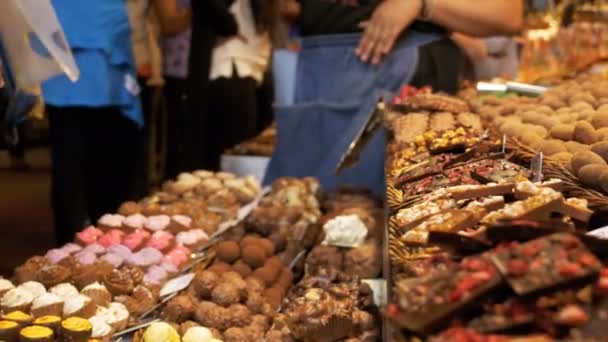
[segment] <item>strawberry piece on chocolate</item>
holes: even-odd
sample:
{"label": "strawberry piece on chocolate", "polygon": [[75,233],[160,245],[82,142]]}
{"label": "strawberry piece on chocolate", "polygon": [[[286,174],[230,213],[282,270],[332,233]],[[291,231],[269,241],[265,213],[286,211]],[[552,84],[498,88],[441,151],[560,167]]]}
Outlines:
{"label": "strawberry piece on chocolate", "polygon": [[588,321],[589,317],[587,313],[578,305],[567,305],[558,312],[555,318],[556,322],[563,325],[575,327],[583,325]]}
{"label": "strawberry piece on chocolate", "polygon": [[577,276],[582,274],[585,272],[583,268],[580,264],[573,262],[562,263],[558,268],[558,271],[560,275],[564,277],[568,277]]}
{"label": "strawberry piece on chocolate", "polygon": [[513,259],[508,261],[507,265],[507,271],[509,275],[518,277],[527,274],[529,270],[529,265],[523,260],[517,259]]}

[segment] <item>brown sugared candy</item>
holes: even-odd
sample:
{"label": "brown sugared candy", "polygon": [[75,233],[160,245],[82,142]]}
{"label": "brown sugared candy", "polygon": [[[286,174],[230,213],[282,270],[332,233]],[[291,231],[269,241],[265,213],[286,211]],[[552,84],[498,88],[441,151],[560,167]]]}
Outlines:
{"label": "brown sugared candy", "polygon": [[120,207],[118,211],[118,213],[124,216],[128,216],[140,213],[141,209],[141,208],[138,203],[131,201],[127,201],[129,202],[124,202]]}
{"label": "brown sugared candy", "polygon": [[279,307],[283,299],[283,294],[282,290],[276,287],[271,287],[273,288],[269,288],[264,291],[264,296],[267,302],[275,309]]}
{"label": "brown sugared candy", "polygon": [[198,298],[202,298],[207,299],[211,298],[211,293],[218,283],[219,281],[219,276],[212,271],[206,270],[207,271],[197,272],[193,281],[192,285]]}
{"label": "brown sugared candy", "polygon": [[234,304],[230,306],[229,305],[228,310],[229,317],[228,319],[231,326],[236,327],[244,327],[250,324],[252,320],[252,316],[251,312],[245,305],[239,304]]}
{"label": "brown sugared candy", "polygon": [[191,299],[187,296],[183,295],[175,297],[169,301],[161,313],[161,317],[168,321],[174,322],[181,323],[188,320],[193,316],[195,311],[195,307]]}
{"label": "brown sugared candy", "polygon": [[196,321],[200,323],[204,326],[210,328],[214,328],[220,330],[224,330],[229,326],[227,318],[228,314],[227,309],[217,305],[215,303],[204,301],[197,306],[195,314]]}
{"label": "brown sugared candy", "polygon": [[234,285],[230,283],[219,283],[213,290],[211,294],[211,298],[213,302],[219,305],[226,307],[230,306],[231,304],[235,304],[239,302],[241,297],[239,289]]}

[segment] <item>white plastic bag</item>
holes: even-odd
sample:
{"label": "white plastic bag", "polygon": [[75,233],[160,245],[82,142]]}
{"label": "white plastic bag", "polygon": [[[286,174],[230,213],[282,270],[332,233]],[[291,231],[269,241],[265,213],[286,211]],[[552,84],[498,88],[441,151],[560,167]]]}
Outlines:
{"label": "white plastic bag", "polygon": [[0,5],[0,41],[11,72],[17,89],[25,89],[49,78],[60,74],[65,73],[70,80],[75,81],[79,78],[79,71],[54,10],[49,0],[1,0]]}

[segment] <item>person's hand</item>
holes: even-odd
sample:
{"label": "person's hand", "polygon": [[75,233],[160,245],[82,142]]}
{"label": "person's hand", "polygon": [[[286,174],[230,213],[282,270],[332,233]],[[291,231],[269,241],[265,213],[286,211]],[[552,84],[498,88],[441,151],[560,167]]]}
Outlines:
{"label": "person's hand", "polygon": [[378,64],[383,56],[389,53],[398,37],[415,19],[420,14],[423,4],[423,0],[384,0],[375,10],[370,20],[360,24],[360,27],[365,29],[363,35],[356,52],[363,62],[367,62],[371,60],[372,64]]}

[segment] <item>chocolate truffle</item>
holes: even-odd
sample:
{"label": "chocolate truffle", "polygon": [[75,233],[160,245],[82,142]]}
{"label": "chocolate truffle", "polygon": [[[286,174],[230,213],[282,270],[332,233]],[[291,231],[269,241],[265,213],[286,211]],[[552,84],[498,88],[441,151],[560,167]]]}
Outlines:
{"label": "chocolate truffle", "polygon": [[266,252],[262,247],[257,244],[253,244],[247,246],[242,249],[242,257],[245,262],[253,269],[263,266],[266,260]]}
{"label": "chocolate truffle", "polygon": [[344,271],[349,274],[357,276],[364,279],[371,278],[375,278],[381,273],[381,251],[375,241],[369,241],[359,247],[351,249],[345,253],[344,260]]}
{"label": "chocolate truffle", "polygon": [[278,288],[274,287],[267,289],[264,292],[264,296],[267,302],[275,309],[279,307],[283,299],[283,295],[282,291]]}
{"label": "chocolate truffle", "polygon": [[217,245],[216,251],[216,255],[219,260],[227,263],[231,264],[235,261],[240,258],[240,247],[236,242],[232,241],[223,241]]}
{"label": "chocolate truffle", "polygon": [[232,270],[231,266],[228,264],[224,262],[219,261],[215,261],[212,266],[207,269],[219,275]]}
{"label": "chocolate truffle", "polygon": [[276,256],[274,256],[266,260],[265,266],[272,265],[274,265],[274,267],[280,268],[284,266],[283,262],[280,257]]}
{"label": "chocolate truffle", "polygon": [[258,278],[259,279],[263,281],[267,288],[274,284],[278,277],[280,270],[280,269],[271,265],[268,266],[266,266],[259,268],[252,273],[252,277]]}
{"label": "chocolate truffle", "polygon": [[328,267],[333,268],[337,270],[341,270],[343,266],[343,256],[341,251],[337,247],[320,245],[314,247],[307,257],[306,262],[307,266],[313,269],[320,267]]}
{"label": "chocolate truffle", "polygon": [[266,238],[263,238],[258,240],[258,245],[264,249],[267,257],[271,257],[275,252],[275,247],[272,242],[272,241]]}
{"label": "chocolate truffle", "polygon": [[284,235],[278,232],[274,232],[276,233],[271,234],[268,238],[273,244],[275,248],[275,253],[280,252],[284,250],[286,246],[286,239]]}
{"label": "chocolate truffle", "polygon": [[248,276],[252,273],[252,269],[241,259],[240,259],[234,263],[232,267],[234,271],[238,273],[244,278]]}
{"label": "chocolate truffle", "polygon": [[249,245],[256,244],[259,240],[260,238],[254,235],[249,234],[249,235],[244,236],[241,240],[239,244],[242,250],[243,249]]}
{"label": "chocolate truffle", "polygon": [[276,285],[281,287],[284,289],[285,293],[293,283],[293,275],[291,271],[287,267],[283,267],[281,270],[280,274],[276,282]]}

